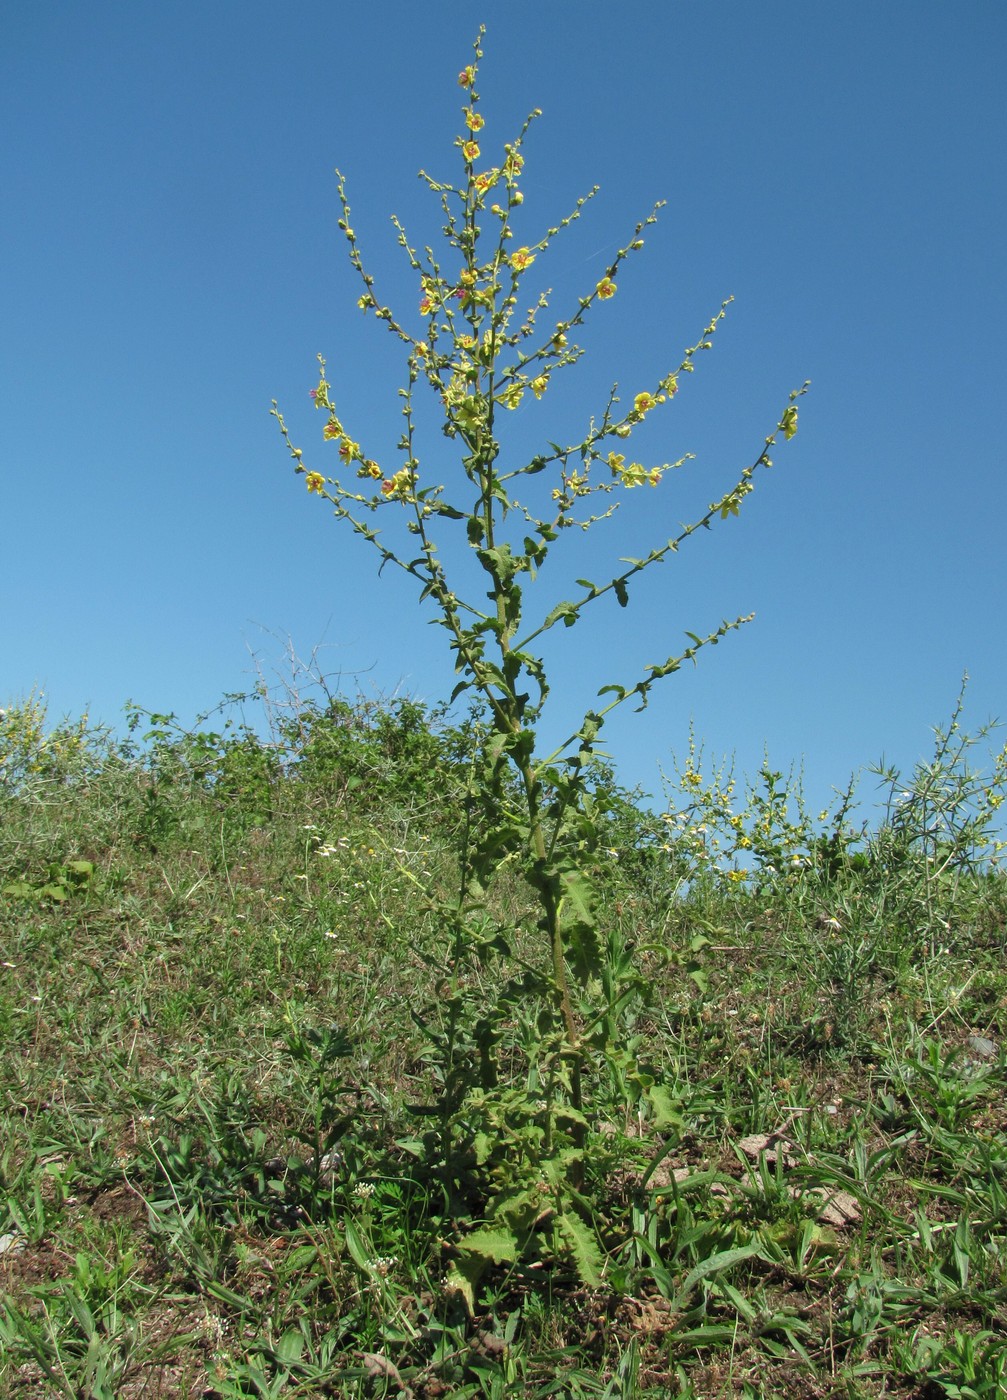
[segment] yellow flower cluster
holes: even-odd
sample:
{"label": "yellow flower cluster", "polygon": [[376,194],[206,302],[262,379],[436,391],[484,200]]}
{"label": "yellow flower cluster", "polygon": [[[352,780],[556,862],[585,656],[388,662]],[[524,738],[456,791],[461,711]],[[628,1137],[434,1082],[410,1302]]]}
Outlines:
{"label": "yellow flower cluster", "polygon": [[525,387],[524,383],[512,383],[499,395],[498,402],[511,411],[518,408],[523,397]]}
{"label": "yellow flower cluster", "polygon": [[710,511],[718,511],[722,520],[726,520],[729,515],[738,516],[741,503],[745,496],[751,492],[754,488],[751,482],[746,480],[732,491],[728,493],[718,502],[711,504]]}
{"label": "yellow flower cluster", "polygon": [[568,476],[564,476],[562,487],[552,490],[552,499],[557,502],[560,511],[564,512],[571,509],[577,498],[589,494],[591,488],[588,483],[586,473],[579,473],[575,471]]}
{"label": "yellow flower cluster", "polygon": [[628,489],[647,484],[655,487],[661,482],[664,468],[658,467],[648,469],[638,462],[626,463],[624,453],[609,452],[606,461],[614,476],[618,478],[621,484]]}
{"label": "yellow flower cluster", "polygon": [[[358,477],[376,479],[382,476],[381,468],[377,463],[364,457],[360,444],[350,438],[334,410],[329,397],[329,384],[324,378],[324,365],[323,376],[320,380],[318,388],[311,393],[316,407],[328,409],[329,416],[323,428],[323,440],[338,442],[339,455],[345,466],[355,461],[360,464],[356,473]],[[306,472],[306,485],[309,492],[323,494],[327,479],[319,472]],[[300,461],[301,455],[299,448],[293,452],[298,461],[298,470],[303,471]]]}
{"label": "yellow flower cluster", "polygon": [[413,485],[416,474],[407,467],[395,473],[391,479],[384,480],[381,487],[382,494],[388,499],[397,499],[403,502],[411,498]]}

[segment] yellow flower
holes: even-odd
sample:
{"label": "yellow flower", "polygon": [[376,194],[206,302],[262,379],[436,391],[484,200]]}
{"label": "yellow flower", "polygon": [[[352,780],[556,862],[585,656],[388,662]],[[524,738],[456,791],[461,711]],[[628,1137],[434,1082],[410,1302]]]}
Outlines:
{"label": "yellow flower", "polygon": [[321,494],[325,485],[325,478],[320,474],[316,472],[309,472],[306,477],[306,483],[309,493],[314,492]]}
{"label": "yellow flower", "polygon": [[548,377],[544,375],[538,377],[530,382],[530,387],[537,399],[541,399],[548,386]]}
{"label": "yellow flower", "polygon": [[662,469],[658,467],[650,469],[647,473],[647,481],[650,486],[655,487],[659,484],[662,478]]}
{"label": "yellow flower", "polygon": [[653,395],[648,392],[643,392],[636,395],[634,399],[634,408],[636,412],[642,414],[646,413],[655,407],[658,401]]}
{"label": "yellow flower", "polygon": [[436,308],[436,300],[427,294],[421,300],[419,307],[420,314],[424,316],[430,315]]}
{"label": "yellow flower", "polygon": [[640,462],[631,462],[621,473],[622,484],[628,488],[633,488],[642,484],[647,478],[647,471]]}
{"label": "yellow flower", "polygon": [[521,384],[512,384],[501,394],[499,400],[507,409],[514,410],[520,405],[524,391],[524,386]]}
{"label": "yellow flower", "polygon": [[516,250],[509,258],[512,268],[516,271],[521,272],[531,265],[535,260],[535,255],[531,253],[528,247],[523,247]]}
{"label": "yellow flower", "polygon": [[463,69],[458,76],[458,84],[465,88],[471,86],[474,81],[475,75],[475,67],[470,65]]}
{"label": "yellow flower", "polygon": [[481,114],[475,111],[470,108],[465,111],[465,121],[468,128],[473,133],[477,132],[483,128],[485,124],[485,120]]}
{"label": "yellow flower", "polygon": [[416,355],[421,358],[426,357],[429,352],[429,348],[426,342],[422,341],[416,342],[414,347]]}
{"label": "yellow flower", "polygon": [[344,430],[338,420],[333,414],[326,423],[323,429],[323,439],[328,440],[336,440],[342,437]]}
{"label": "yellow flower", "polygon": [[603,300],[608,299],[615,295],[617,289],[615,284],[612,279],[606,276],[596,286],[596,292],[599,298]]}
{"label": "yellow flower", "polygon": [[346,463],[358,459],[362,457],[360,445],[347,438],[342,443],[339,449],[339,455]]}
{"label": "yellow flower", "polygon": [[388,498],[396,497],[400,500],[406,500],[409,496],[412,488],[413,478],[409,468],[402,468],[389,480],[382,481],[381,492]]}
{"label": "yellow flower", "polygon": [[[484,194],[495,184],[499,177],[499,172],[496,168],[482,173],[475,177],[474,184],[476,189],[479,194]],[[497,212],[497,206],[494,206],[493,212]]]}
{"label": "yellow flower", "polygon": [[504,166],[505,173],[510,177],[516,176],[521,170],[524,164],[524,157],[515,151],[509,151]]}
{"label": "yellow flower", "polygon": [[478,143],[474,140],[470,140],[462,143],[462,152],[467,162],[473,162],[479,159],[481,152]]}
{"label": "yellow flower", "polygon": [[613,473],[617,474],[622,471],[625,465],[625,455],[620,453],[610,452],[606,460]]}

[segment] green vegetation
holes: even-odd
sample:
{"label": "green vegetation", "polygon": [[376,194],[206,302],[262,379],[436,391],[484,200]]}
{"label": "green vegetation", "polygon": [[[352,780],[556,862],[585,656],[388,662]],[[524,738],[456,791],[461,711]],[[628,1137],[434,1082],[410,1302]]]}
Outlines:
{"label": "green vegetation", "polygon": [[[48,729],[38,696],[0,715],[0,1047],[0,1396],[201,1396],[996,1397],[1007,1385],[1007,1148],[1005,1144],[1007,891],[991,824],[1004,793],[1004,754],[980,777],[957,712],[912,775],[883,774],[880,817],[868,831],[854,822],[854,794],[813,822],[794,784],[767,769],[748,791],[689,752],[661,817],[598,762],[587,779],[601,840],[587,858],[604,945],[600,977],[576,992],[576,1010],[599,1047],[584,1094],[586,1148],[576,1197],[591,1232],[556,1224],[573,1188],[548,1194],[516,1247],[497,1223],[501,1196],[549,1161],[549,1114],[535,1108],[538,1036],[513,988],[548,967],[525,883],[503,872],[483,901],[484,947],[466,960],[464,996],[447,961],[437,891],[454,889],[473,818],[470,785],[488,735],[409,701],[352,703],[326,695],[269,711],[268,738],[236,721],[186,732],[170,716],[133,713],[133,739],[121,743],[81,722]],[[492,1014],[493,1054],[462,1014],[479,997]],[[445,1162],[440,1110],[450,1089],[454,1160]],[[458,1261],[483,1258],[469,1306]]]}
{"label": "green vegetation", "polygon": [[[339,416],[323,362],[313,397],[336,476],[309,469],[276,404],[273,410],[296,473],[345,528],[414,580],[447,636],[467,720],[408,701],[352,704],[316,682],[275,697],[260,687],[268,738],[241,720],[186,731],[173,716],[132,710],[125,744],[78,721],[49,730],[37,695],[0,714],[2,1001],[7,1133],[0,1159],[3,1385],[7,1394],[139,1396],[994,1396],[1007,1378],[1002,1020],[1005,891],[995,824],[1007,783],[1007,748],[980,775],[957,710],[912,775],[878,769],[888,803],[875,829],[853,825],[854,787],[813,821],[797,784],[766,766],[744,791],[692,745],[661,815],[623,788],[598,746],[605,720],[751,619],[738,616],[598,692],[598,705],[564,723],[567,740],[543,755],[537,734],[551,707],[544,634],[573,626],[603,598],[625,608],[642,575],[735,515],[798,425],[799,388],[726,491],[671,536],[556,602],[536,582],[555,546],[606,521],[627,492],[658,485],[688,462],[627,461],[629,439],[677,396],[726,312],[623,409],[615,387],[576,442],[523,460],[507,447],[512,412],[580,361],[579,328],[612,298],[656,208],[552,329],[539,330],[549,292],[520,314],[527,271],[583,212],[591,193],[535,242],[517,247],[525,128],[482,171],[481,30],[462,87],[461,183],[428,182],[443,211],[444,267],[395,225],[419,295],[422,340],[378,296],[357,244],[341,176],[342,230],[364,291],[358,304],[397,339],[406,359],[398,469],[370,459]],[[417,399],[431,389],[441,430],[428,454]]]}

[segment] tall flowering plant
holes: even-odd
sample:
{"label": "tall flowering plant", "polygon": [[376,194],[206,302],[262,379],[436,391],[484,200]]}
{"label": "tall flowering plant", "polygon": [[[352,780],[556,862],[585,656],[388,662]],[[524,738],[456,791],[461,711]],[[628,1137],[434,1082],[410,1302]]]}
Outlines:
{"label": "tall flowering plant", "polygon": [[[600,820],[589,783],[590,767],[606,717],[629,700],[645,706],[652,686],[751,619],[731,619],[631,678],[605,685],[559,746],[543,755],[535,734],[550,694],[541,641],[557,624],[570,628],[606,594],[626,608],[636,578],[677,551],[696,532],[738,513],[779,438],[791,439],[797,431],[797,389],[753,461],[702,515],[601,582],[580,579],[575,597],[537,606],[532,584],[550,552],[572,527],[589,528],[614,510],[619,492],[660,488],[688,459],[654,463],[633,458],[633,432],[652,415],[668,409],[725,315],[726,302],[679,361],[625,401],[613,390],[578,442],[517,461],[507,446],[508,417],[529,396],[539,399],[583,354],[574,337],[587,318],[617,296],[622,265],[640,250],[659,205],[638,225],[596,282],[550,326],[548,293],[519,310],[526,277],[597,191],[593,190],[536,242],[515,246],[514,214],[521,204],[525,138],[537,110],[494,160],[485,155],[486,129],[478,86],[482,31],[458,80],[463,96],[458,183],[442,183],[420,172],[443,207],[447,256],[415,248],[397,219],[398,240],[416,276],[419,329],[384,303],[360,252],[342,174],[338,176],[342,232],[362,286],[359,308],[374,315],[403,346],[406,367],[399,458],[379,464],[337,399],[322,360],[313,396],[336,467],[309,468],[275,403],[273,409],[298,474],[381,559],[415,578],[422,598],[433,600],[460,675],[452,697],[476,696],[485,715],[487,738],[470,786],[470,814],[457,892],[439,911],[446,934],[443,1005],[426,1023],[436,1053],[439,1094],[422,1150],[454,1185],[474,1187],[483,1221],[458,1247],[453,1280],[468,1299],[486,1262],[548,1249],[573,1256],[585,1282],[597,1282],[604,1258],[583,1196],[593,1094],[611,1078],[659,1128],[674,1119],[667,1095],[630,1055],[618,1026],[632,976],[598,925],[593,875]],[[528,930],[494,924],[486,912],[486,890],[502,868],[519,869],[532,899],[539,956],[528,955]],[[418,438],[414,400],[425,388],[435,395],[458,460],[450,476],[428,476]],[[463,598],[440,545],[457,531],[482,571],[485,593]],[[512,971],[494,979],[492,996],[480,971],[495,958]],[[388,543],[388,513],[409,545]],[[507,1065],[522,1064],[519,1083],[501,1069],[505,1044]]]}

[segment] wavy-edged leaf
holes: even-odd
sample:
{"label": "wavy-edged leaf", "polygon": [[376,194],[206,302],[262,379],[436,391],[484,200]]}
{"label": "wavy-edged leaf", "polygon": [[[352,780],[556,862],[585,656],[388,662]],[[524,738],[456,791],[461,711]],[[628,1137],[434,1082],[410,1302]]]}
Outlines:
{"label": "wavy-edged leaf", "polygon": [[659,1132],[670,1128],[682,1129],[684,1121],[679,1110],[680,1102],[674,1099],[666,1086],[652,1083],[646,1090],[646,1097],[653,1113],[653,1125]]}
{"label": "wavy-edged leaf", "polygon": [[574,1260],[580,1280],[586,1287],[595,1288],[601,1286],[604,1264],[604,1258],[595,1233],[580,1217],[571,1213],[562,1213],[556,1218],[555,1227]]}
{"label": "wavy-edged leaf", "polygon": [[561,619],[566,627],[571,627],[578,621],[579,615],[578,607],[573,603],[566,601],[558,604],[551,610],[544,620],[542,626],[543,631],[548,629],[555,625]]}
{"label": "wavy-edged leaf", "polygon": [[460,1247],[460,1254],[465,1255],[475,1255],[495,1263],[514,1262],[517,1257],[517,1239],[513,1231],[505,1227],[483,1226],[465,1236]]}

